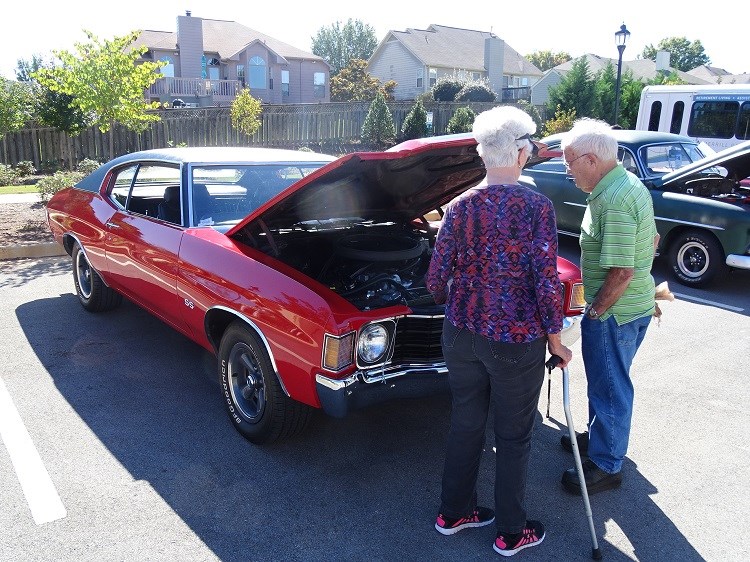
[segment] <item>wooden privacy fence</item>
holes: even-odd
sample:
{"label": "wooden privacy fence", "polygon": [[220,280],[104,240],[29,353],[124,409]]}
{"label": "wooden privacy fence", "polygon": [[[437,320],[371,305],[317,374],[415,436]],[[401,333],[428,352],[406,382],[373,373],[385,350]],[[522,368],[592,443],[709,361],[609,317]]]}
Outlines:
{"label": "wooden privacy fence", "polygon": [[[260,117],[262,126],[254,135],[248,136],[234,129],[231,124],[230,109],[226,107],[159,110],[161,120],[153,123],[140,134],[117,124],[112,131],[115,157],[139,150],[183,145],[192,146],[256,146],[294,149],[306,146],[316,150],[340,153],[358,148],[362,129],[369,107],[369,102],[332,103],[322,104],[302,104],[264,105]],[[29,128],[5,135],[0,142],[0,163],[15,165],[22,161],[32,161],[38,170],[72,169],[81,161],[87,158],[101,162],[109,160],[109,133],[103,134],[93,126],[75,137],[53,128]],[[464,103],[443,102],[425,105],[428,112],[432,113],[432,135],[444,134],[449,120],[457,108],[469,106],[477,113],[500,104],[494,103]],[[414,102],[390,102],[389,106],[398,133],[406,116],[413,106]]]}

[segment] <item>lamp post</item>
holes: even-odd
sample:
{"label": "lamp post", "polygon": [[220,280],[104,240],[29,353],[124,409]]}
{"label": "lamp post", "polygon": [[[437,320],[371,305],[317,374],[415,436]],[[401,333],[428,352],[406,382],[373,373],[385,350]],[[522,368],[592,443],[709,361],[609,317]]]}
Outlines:
{"label": "lamp post", "polygon": [[617,125],[619,110],[621,80],[622,62],[623,53],[625,49],[627,40],[629,38],[630,34],[624,23],[621,26],[620,30],[615,33],[616,45],[619,53],[617,71],[615,104],[614,111],[614,118],[613,125]]}

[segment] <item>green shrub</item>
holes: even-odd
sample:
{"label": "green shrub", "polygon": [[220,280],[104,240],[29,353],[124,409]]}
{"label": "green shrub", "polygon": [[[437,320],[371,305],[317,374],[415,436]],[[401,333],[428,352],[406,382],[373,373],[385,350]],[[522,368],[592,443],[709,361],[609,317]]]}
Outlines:
{"label": "green shrub", "polygon": [[362,138],[363,142],[376,149],[382,149],[394,142],[396,135],[395,126],[391,112],[386,103],[382,93],[379,91],[375,98],[371,103],[362,128]]}
{"label": "green shrub", "polygon": [[474,120],[475,120],[476,114],[469,106],[458,108],[450,119],[446,128],[446,132],[450,134],[471,132]]}
{"label": "green shrub", "polygon": [[13,185],[17,184],[19,179],[17,170],[13,169],[10,165],[4,164],[0,164],[0,186]]}
{"label": "green shrub", "polygon": [[98,161],[91,159],[87,158],[78,163],[76,167],[76,171],[80,172],[85,175],[88,175],[101,166],[101,165]]}
{"label": "green shrub", "polygon": [[454,101],[469,102],[492,102],[496,101],[496,95],[486,82],[478,81],[467,82],[456,96]]}
{"label": "green shrub", "polygon": [[554,117],[545,122],[542,132],[542,136],[545,137],[554,134],[568,131],[572,128],[573,124],[576,119],[576,110],[573,108],[566,112],[558,103]]}
{"label": "green shrub", "polygon": [[24,160],[26,161],[21,161],[15,166],[16,170],[21,177],[24,177],[34,175],[37,171],[32,161]]}
{"label": "green shrub", "polygon": [[446,77],[442,77],[436,81],[436,83],[431,90],[433,99],[436,101],[446,101],[448,102],[456,100],[456,96],[463,88],[466,82],[454,76],[448,76]]}
{"label": "green shrub", "polygon": [[409,112],[405,118],[402,127],[402,140],[406,140],[426,137],[428,135],[427,120],[427,113],[424,106],[419,99]]}
{"label": "green shrub", "polygon": [[78,172],[57,171],[54,175],[43,178],[36,184],[37,189],[43,202],[47,202],[53,195],[62,189],[72,186],[83,178],[85,174]]}

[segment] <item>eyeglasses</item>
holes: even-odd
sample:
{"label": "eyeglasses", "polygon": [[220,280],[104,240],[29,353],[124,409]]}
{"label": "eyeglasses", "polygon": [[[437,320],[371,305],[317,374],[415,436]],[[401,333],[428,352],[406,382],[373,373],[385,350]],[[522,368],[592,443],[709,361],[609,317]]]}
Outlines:
{"label": "eyeglasses", "polygon": [[[531,149],[529,157],[536,157],[539,151],[539,148],[536,143],[535,144],[531,138],[531,134],[528,133],[516,139],[518,141],[524,140],[528,141],[531,146]],[[518,151],[520,152],[524,148],[520,148]]]}
{"label": "eyeglasses", "polygon": [[583,157],[586,156],[590,155],[590,153],[585,153],[581,155],[568,162],[563,156],[563,162],[566,168],[570,170],[573,163]]}

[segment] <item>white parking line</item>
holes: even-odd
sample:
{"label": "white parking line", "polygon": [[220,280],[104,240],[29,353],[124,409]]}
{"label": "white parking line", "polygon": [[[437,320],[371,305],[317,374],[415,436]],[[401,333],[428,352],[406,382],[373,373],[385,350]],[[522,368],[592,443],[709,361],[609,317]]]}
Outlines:
{"label": "white parking line", "polygon": [[700,303],[709,305],[728,310],[736,312],[743,312],[744,308],[736,307],[719,302],[699,298],[684,294],[678,293],[673,293],[677,299],[687,300]]}
{"label": "white parking line", "polygon": [[0,379],[0,434],[10,457],[35,522],[38,525],[66,517],[66,510],[22,420],[1,377]]}

